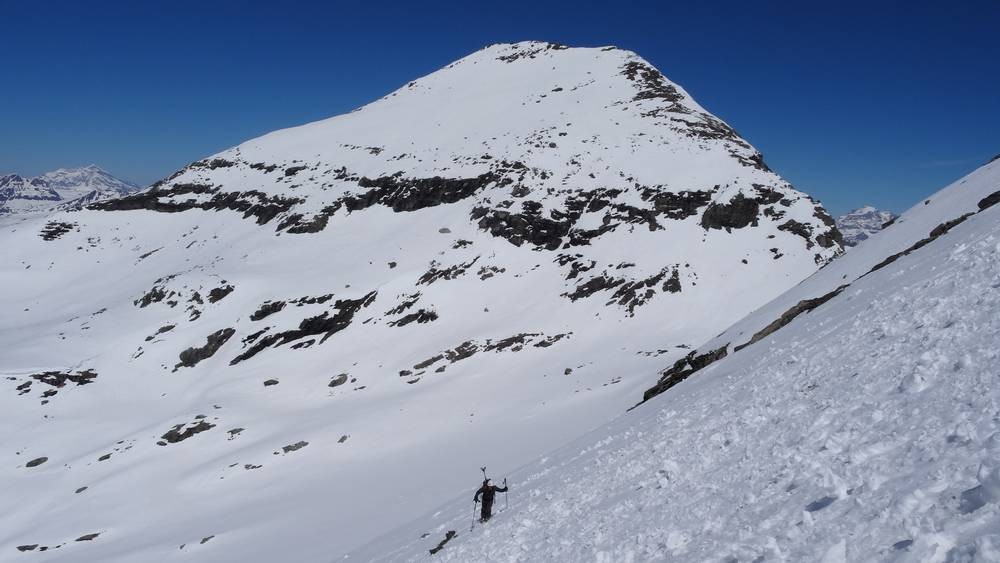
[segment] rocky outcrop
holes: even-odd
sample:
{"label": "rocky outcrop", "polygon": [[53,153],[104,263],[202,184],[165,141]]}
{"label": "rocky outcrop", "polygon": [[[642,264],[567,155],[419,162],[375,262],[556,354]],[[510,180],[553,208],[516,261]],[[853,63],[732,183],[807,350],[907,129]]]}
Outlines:
{"label": "rocky outcrop", "polygon": [[293,444],[287,445],[282,447],[282,452],[286,454],[292,452],[297,451],[307,446],[310,443],[306,441],[300,441]]}
{"label": "rocky outcrop", "polygon": [[93,382],[97,377],[97,373],[92,369],[88,369],[83,371],[69,372],[49,371],[30,376],[35,380],[53,387],[62,388],[68,383],[73,383],[79,386],[85,385]]}
{"label": "rocky outcrop", "polygon": [[491,171],[472,178],[446,178],[437,176],[429,178],[405,178],[401,172],[394,175],[374,178],[357,177],[341,169],[335,177],[349,181],[356,181],[359,188],[368,188],[366,193],[345,195],[324,208],[321,212],[308,219],[301,214],[293,214],[279,225],[279,230],[285,229],[292,234],[314,233],[323,230],[328,224],[331,216],[342,209],[350,213],[364,210],[377,205],[387,207],[396,212],[411,212],[440,205],[456,203],[470,197],[486,188],[491,183],[497,181],[497,175]]}
{"label": "rocky outcrop", "polygon": [[662,373],[658,383],[644,393],[643,402],[667,390],[701,369],[714,362],[727,356],[728,352],[727,347],[722,347],[699,355],[694,351],[684,358],[678,361],[670,368]]}
{"label": "rocky outcrop", "polygon": [[268,301],[261,305],[250,317],[250,321],[258,321],[263,319],[284,309],[287,304],[283,301]]}
{"label": "rocky outcrop", "polygon": [[213,356],[235,333],[234,328],[225,328],[210,334],[206,339],[206,345],[199,347],[190,347],[179,354],[179,363],[174,367],[175,372],[179,367],[193,367],[200,362]]}
{"label": "rocky outcrop", "polygon": [[[97,373],[92,368],[74,372],[49,371],[29,375],[27,379],[15,387],[19,395],[28,395],[32,390],[32,386],[35,381],[50,387],[40,394],[43,404],[47,404],[50,398],[57,395],[59,391],[70,383],[80,386],[92,383],[97,377]],[[18,380],[18,377],[10,377],[11,380]]]}
{"label": "rocky outcrop", "polygon": [[474,221],[478,220],[478,227],[496,237],[504,238],[516,247],[526,243],[549,250],[556,250],[563,244],[563,237],[568,235],[571,226],[569,221],[559,221],[546,218],[536,214],[526,213],[514,213],[504,210],[476,207],[472,212],[471,217]]}
{"label": "rocky outcrop", "polygon": [[407,325],[414,322],[422,324],[434,321],[438,319],[438,314],[432,310],[419,309],[419,310],[413,313],[406,315],[395,321],[389,322],[390,326],[394,326],[399,327]]}
{"label": "rocky outcrop", "polygon": [[1000,202],[1000,189],[979,201],[977,205],[979,210],[982,211]]}
{"label": "rocky outcrop", "polygon": [[161,446],[178,443],[198,434],[214,428],[216,425],[206,421],[206,415],[198,415],[193,422],[180,424],[176,425],[162,435],[160,441],[156,443]]}
{"label": "rocky outcrop", "polygon": [[699,209],[710,205],[713,191],[686,191],[674,192],[666,191],[661,187],[645,188],[641,194],[643,200],[651,202],[656,213],[668,219],[677,220],[682,220],[697,214]]}
{"label": "rocky outcrop", "polygon": [[701,224],[705,229],[725,229],[728,233],[733,229],[739,229],[749,226],[758,224],[759,204],[755,199],[747,198],[741,193],[735,196],[727,203],[711,203],[703,214]]}
{"label": "rocky outcrop", "polygon": [[499,56],[495,59],[507,63],[511,63],[521,59],[533,59],[538,55],[547,51],[554,50],[564,50],[570,47],[560,44],[548,42],[544,43],[536,42],[531,46],[522,47],[518,45],[511,54]]}
{"label": "rocky outcrop", "polygon": [[335,312],[332,316],[327,311],[320,315],[304,319],[297,329],[282,332],[262,337],[247,350],[233,359],[229,365],[234,365],[251,358],[265,349],[274,346],[279,346],[315,335],[323,335],[320,344],[334,334],[348,327],[358,311],[369,305],[375,300],[377,292],[373,291],[361,298],[353,300],[349,299],[337,300],[334,305]]}
{"label": "rocky outcrop", "polygon": [[[192,183],[181,183],[166,187],[153,187],[140,193],[92,205],[87,209],[106,211],[123,211],[146,210],[164,213],[174,213],[197,209],[211,211],[230,210],[242,213],[245,219],[253,217],[259,225],[266,224],[278,215],[287,212],[295,205],[304,202],[298,198],[288,198],[276,195],[271,196],[256,190],[225,192],[215,186]],[[211,196],[197,198],[183,196]]]}
{"label": "rocky outcrop", "polygon": [[399,176],[388,176],[371,179],[362,176],[358,183],[359,188],[373,188],[364,195],[348,197],[341,201],[348,211],[361,210],[376,204],[391,208],[395,212],[409,212],[444,204],[456,203],[471,196],[495,180],[493,173],[486,173],[474,178],[452,179],[439,177],[425,178],[403,178]]}
{"label": "rocky outcrop", "polygon": [[417,285],[430,285],[439,280],[452,280],[461,276],[481,258],[477,256],[470,261],[453,265],[442,269],[437,262],[432,262],[430,269],[421,276],[417,281]]}
{"label": "rocky outcrop", "polygon": [[43,240],[50,241],[60,238],[63,235],[77,228],[77,223],[49,221],[41,231],[40,235]]}
{"label": "rocky outcrop", "polygon": [[48,457],[41,457],[30,460],[24,465],[29,468],[33,468],[43,464],[48,461]]}
{"label": "rocky outcrop", "polygon": [[208,299],[208,303],[215,303],[221,300],[227,296],[233,291],[234,291],[235,287],[231,285],[225,285],[225,286],[214,288],[209,292]]}
{"label": "rocky outcrop", "polygon": [[[608,304],[616,304],[625,308],[630,315],[634,315],[635,309],[650,301],[658,293],[681,293],[680,274],[677,266],[664,267],[660,272],[644,278],[632,279],[625,277],[617,277],[607,271],[577,284],[571,292],[562,293],[562,296],[574,301],[594,295],[600,292],[614,290]],[[583,271],[579,266],[572,270],[569,279],[576,277],[577,273]]]}

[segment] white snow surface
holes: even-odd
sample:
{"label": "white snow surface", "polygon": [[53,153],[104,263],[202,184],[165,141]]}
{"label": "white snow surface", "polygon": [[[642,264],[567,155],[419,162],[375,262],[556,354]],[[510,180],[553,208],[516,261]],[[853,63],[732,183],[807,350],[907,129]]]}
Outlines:
{"label": "white snow surface", "polygon": [[[481,464],[501,475],[616,418],[656,381],[657,371],[806,277],[841,252],[823,208],[764,167],[756,150],[635,54],[617,49],[568,49],[529,41],[486,48],[350,114],[264,136],[193,164],[143,193],[75,211],[0,220],[0,499],[0,543],[0,559],[51,561],[321,561],[334,559],[419,516],[474,482]],[[215,340],[219,348],[200,361],[195,350]],[[706,226],[713,213],[723,228]]]}
{"label": "white snow surface", "polygon": [[[1000,204],[979,211],[976,204],[988,195],[1000,196],[1000,161],[976,171],[903,214],[897,224],[822,269],[809,282],[869,269],[873,254],[890,255],[905,247],[908,234],[922,239],[936,224],[971,211],[976,213],[927,245],[852,283],[845,291],[763,340],[714,363],[605,426],[509,474],[509,499],[499,496],[499,511],[489,523],[471,528],[473,486],[460,497],[350,555],[349,561],[801,561],[1000,562],[1000,295]],[[429,554],[450,529],[458,533],[434,556]],[[764,324],[764,309],[740,324]],[[777,301],[794,303],[803,287],[799,287]]]}
{"label": "white snow surface", "polygon": [[800,301],[821,297],[843,285],[852,283],[888,257],[904,251],[917,242],[929,236],[936,227],[970,213],[978,212],[978,202],[999,190],[1000,161],[994,160],[953,183],[901,214],[891,226],[876,233],[872,237],[818,271],[793,288],[741,320],[717,336],[698,347],[697,353],[726,346],[731,352],[735,346],[746,343],[756,333]]}

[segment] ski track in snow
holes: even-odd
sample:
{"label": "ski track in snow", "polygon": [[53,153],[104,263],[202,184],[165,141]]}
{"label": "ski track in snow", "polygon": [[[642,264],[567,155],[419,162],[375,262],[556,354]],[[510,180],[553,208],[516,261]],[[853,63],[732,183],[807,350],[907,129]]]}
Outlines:
{"label": "ski track in snow", "polygon": [[974,216],[941,239],[852,285],[847,291],[767,339],[713,365],[600,430],[511,476],[511,509],[469,533],[469,499],[458,500],[354,555],[351,560],[423,560],[448,529],[459,533],[434,559],[440,561],[880,561],[1000,561],[1000,237],[1000,205]]}

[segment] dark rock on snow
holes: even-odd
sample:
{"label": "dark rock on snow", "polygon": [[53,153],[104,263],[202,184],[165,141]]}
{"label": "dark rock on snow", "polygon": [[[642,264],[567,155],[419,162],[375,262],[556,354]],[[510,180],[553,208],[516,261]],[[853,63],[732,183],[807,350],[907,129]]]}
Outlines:
{"label": "dark rock on snow", "polygon": [[32,460],[26,463],[26,467],[31,468],[36,467],[44,463],[48,460],[48,457],[40,457]]}
{"label": "dark rock on snow", "polygon": [[309,444],[308,442],[304,441],[300,441],[294,444],[288,445],[282,447],[282,451],[287,454],[288,453],[296,451],[303,448]]}
{"label": "dark rock on snow", "polygon": [[161,436],[162,441],[158,442],[158,445],[166,445],[180,442],[189,438],[197,434],[208,430],[216,426],[202,419],[192,424],[179,424],[175,426],[170,430]]}
{"label": "dark rock on snow", "polygon": [[202,361],[211,357],[235,334],[235,330],[231,328],[225,328],[209,335],[204,346],[196,348],[189,348],[180,353],[179,357],[180,361],[175,367],[175,370],[181,367],[192,367]]}

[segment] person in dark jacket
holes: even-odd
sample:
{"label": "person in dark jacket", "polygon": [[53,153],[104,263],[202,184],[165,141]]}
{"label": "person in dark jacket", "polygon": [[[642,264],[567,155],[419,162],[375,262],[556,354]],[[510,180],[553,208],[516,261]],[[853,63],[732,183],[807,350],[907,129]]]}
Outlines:
{"label": "person in dark jacket", "polygon": [[491,518],[492,507],[495,497],[495,492],[504,492],[508,491],[505,478],[504,487],[497,487],[490,484],[490,479],[485,479],[482,486],[475,494],[474,501],[478,503],[482,498],[481,518],[480,522],[486,522]]}

